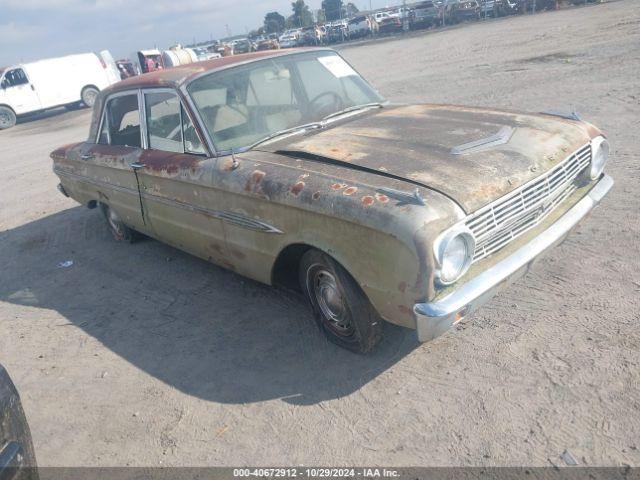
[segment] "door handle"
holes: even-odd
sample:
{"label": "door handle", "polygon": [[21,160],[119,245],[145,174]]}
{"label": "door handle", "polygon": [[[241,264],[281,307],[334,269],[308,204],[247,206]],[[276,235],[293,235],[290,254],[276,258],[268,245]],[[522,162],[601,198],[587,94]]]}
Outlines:
{"label": "door handle", "polygon": [[81,154],[81,159],[84,160],[91,160],[95,158],[94,154],[86,153],[85,154]]}
{"label": "door handle", "polygon": [[132,169],[137,170],[144,168],[146,166],[144,163],[134,162],[135,163],[131,163],[130,166]]}
{"label": "door handle", "polygon": [[34,91],[35,91],[35,86],[32,84],[30,84],[31,89]]}

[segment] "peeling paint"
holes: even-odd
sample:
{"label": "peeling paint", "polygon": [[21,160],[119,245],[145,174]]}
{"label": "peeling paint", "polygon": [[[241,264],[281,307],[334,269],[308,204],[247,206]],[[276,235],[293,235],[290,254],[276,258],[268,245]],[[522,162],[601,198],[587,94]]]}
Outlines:
{"label": "peeling paint", "polygon": [[252,193],[261,193],[261,189],[260,185],[262,182],[266,174],[265,171],[255,170],[248,179],[245,186],[244,191]]}

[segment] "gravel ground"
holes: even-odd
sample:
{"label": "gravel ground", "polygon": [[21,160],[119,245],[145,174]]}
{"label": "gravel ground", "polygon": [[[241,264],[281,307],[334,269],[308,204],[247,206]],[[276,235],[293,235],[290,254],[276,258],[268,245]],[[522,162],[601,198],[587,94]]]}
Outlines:
{"label": "gravel ground", "polygon": [[[129,246],[112,241],[98,212],[85,210],[57,193],[48,153],[57,145],[82,139],[88,131],[89,112],[56,113],[0,133],[0,165],[5,174],[0,196],[0,360],[12,374],[23,398],[41,466],[274,465],[537,465],[562,464],[559,455],[566,449],[583,465],[640,465],[640,343],[638,301],[640,294],[640,199],[637,142],[640,125],[640,1],[622,0],[601,5],[500,20],[345,48],[342,53],[393,101],[469,104],[536,111],[573,109],[608,132],[614,151],[608,169],[617,183],[605,202],[560,246],[539,262],[529,275],[500,294],[462,327],[426,344],[418,345],[410,331],[389,327],[386,341],[372,357],[355,356],[324,342],[300,299],[224,271],[153,240]],[[71,268],[57,268],[58,262],[73,260]]]}

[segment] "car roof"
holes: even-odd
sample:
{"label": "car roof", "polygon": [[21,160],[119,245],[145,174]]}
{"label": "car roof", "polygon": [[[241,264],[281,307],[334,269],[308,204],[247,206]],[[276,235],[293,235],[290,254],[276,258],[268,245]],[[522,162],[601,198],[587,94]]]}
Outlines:
{"label": "car roof", "polygon": [[195,77],[205,72],[221,70],[263,59],[286,56],[308,51],[317,51],[321,50],[334,51],[326,48],[306,48],[304,49],[270,50],[240,54],[202,61],[164,69],[128,78],[105,89],[105,94],[126,90],[142,88],[153,88],[168,87],[179,88],[183,85],[188,83]]}

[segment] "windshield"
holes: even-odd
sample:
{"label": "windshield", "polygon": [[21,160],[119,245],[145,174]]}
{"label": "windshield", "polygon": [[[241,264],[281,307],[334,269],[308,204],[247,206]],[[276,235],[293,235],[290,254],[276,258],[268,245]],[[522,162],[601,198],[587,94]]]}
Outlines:
{"label": "windshield", "polygon": [[316,51],[289,55],[259,61],[206,75],[191,82],[187,89],[218,151],[226,151],[249,146],[278,132],[320,121],[332,114],[361,105],[383,102],[383,98],[338,55],[330,51]]}

